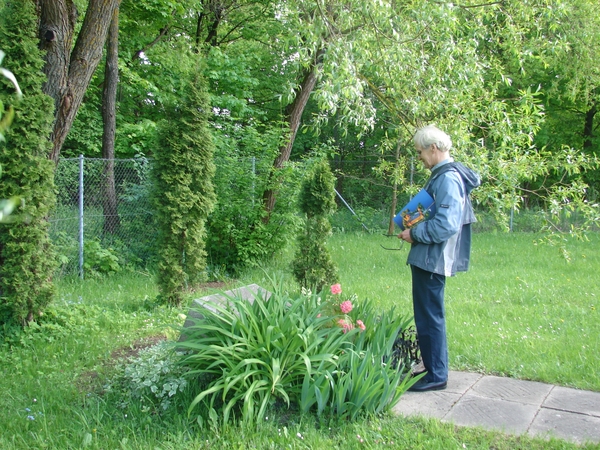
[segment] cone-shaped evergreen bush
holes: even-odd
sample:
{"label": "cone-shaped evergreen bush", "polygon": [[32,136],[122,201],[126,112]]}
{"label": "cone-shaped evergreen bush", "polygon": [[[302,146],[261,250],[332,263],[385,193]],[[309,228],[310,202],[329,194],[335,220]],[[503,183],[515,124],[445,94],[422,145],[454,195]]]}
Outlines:
{"label": "cone-shaped evergreen bush", "polygon": [[18,205],[8,223],[0,223],[0,324],[12,321],[27,323],[35,319],[52,299],[54,292],[52,277],[56,264],[49,236],[48,215],[55,202],[54,164],[47,158],[51,147],[50,139],[54,103],[50,97],[42,93],[42,85],[45,81],[42,69],[44,63],[38,47],[37,25],[34,2],[7,2],[0,14],[0,42],[6,55],[2,64],[13,72],[23,92],[22,100],[16,99],[14,86],[1,76],[0,81],[0,102],[5,105],[14,105],[15,116],[11,126],[5,134],[5,142],[0,143],[0,164],[2,171],[0,182],[0,199],[19,198]]}
{"label": "cone-shaped evergreen bush", "polygon": [[331,226],[328,218],[336,209],[334,185],[335,179],[326,160],[321,160],[312,166],[302,184],[299,199],[300,210],[305,215],[305,225],[298,237],[298,248],[292,266],[293,273],[296,279],[302,287],[315,289],[319,291],[328,284],[333,284],[337,281],[338,270],[326,246],[326,242],[331,233]]}
{"label": "cone-shaped evergreen bush", "polygon": [[161,125],[159,131],[159,146],[154,156],[153,172],[154,184],[152,197],[159,225],[159,245],[158,282],[162,300],[172,304],[180,304],[183,299],[184,290],[187,285],[202,281],[205,274],[206,262],[205,240],[206,236],[205,222],[215,203],[215,196],[212,181],[215,169],[213,161],[213,143],[208,127],[208,99],[204,82],[199,73],[192,78],[192,82],[181,90],[180,103],[166,107],[166,119]]}

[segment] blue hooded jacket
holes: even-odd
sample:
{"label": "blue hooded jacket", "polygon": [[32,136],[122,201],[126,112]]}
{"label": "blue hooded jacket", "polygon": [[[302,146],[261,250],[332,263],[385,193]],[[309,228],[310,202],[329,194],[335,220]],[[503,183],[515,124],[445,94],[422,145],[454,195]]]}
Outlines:
{"label": "blue hooded jacket", "polygon": [[407,264],[413,265],[427,271],[446,276],[453,276],[456,272],[467,271],[469,264],[471,244],[471,224],[476,222],[469,193],[481,184],[478,174],[460,163],[455,162],[451,159],[447,159],[434,167],[425,188],[435,201],[436,212],[434,216],[418,224],[409,231],[413,242],[407,260]]}

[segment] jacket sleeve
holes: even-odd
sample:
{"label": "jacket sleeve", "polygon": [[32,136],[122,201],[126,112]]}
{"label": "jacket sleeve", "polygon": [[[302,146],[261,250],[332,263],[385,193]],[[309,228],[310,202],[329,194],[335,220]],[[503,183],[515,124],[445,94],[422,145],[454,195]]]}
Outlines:
{"label": "jacket sleeve", "polygon": [[435,201],[436,211],[434,217],[418,224],[409,231],[414,242],[427,244],[440,243],[446,241],[459,231],[462,226],[462,218],[466,195],[462,181],[458,178],[461,176],[454,171],[448,171],[439,176],[432,184],[431,189]]}

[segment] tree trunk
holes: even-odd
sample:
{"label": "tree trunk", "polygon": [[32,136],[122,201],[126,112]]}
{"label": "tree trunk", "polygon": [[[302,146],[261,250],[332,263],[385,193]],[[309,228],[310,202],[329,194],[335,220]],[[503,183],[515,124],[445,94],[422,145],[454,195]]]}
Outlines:
{"label": "tree trunk", "polygon": [[119,24],[119,9],[115,8],[108,35],[104,85],[102,107],[103,126],[102,155],[105,160],[104,173],[104,194],[103,199],[104,221],[103,232],[113,234],[119,228],[119,218],[117,208],[117,199],[115,187],[114,160],[115,153],[116,117],[116,100],[118,80],[118,46]]}
{"label": "tree trunk", "polygon": [[78,15],[77,9],[72,0],[37,0],[37,8],[39,15],[39,48],[46,52],[45,60],[46,62],[43,71],[47,78],[46,82],[43,87],[43,92],[53,98],[55,103],[55,112],[59,108],[61,101],[67,89],[68,77],[74,30]]}
{"label": "tree trunk", "polygon": [[395,167],[393,179],[393,187],[392,202],[390,211],[390,215],[388,227],[388,235],[393,235],[395,230],[393,220],[396,214],[397,204],[397,197],[398,185],[397,181],[399,165],[400,147],[401,147],[400,138],[397,144],[395,156]]}
{"label": "tree trunk", "polygon": [[76,21],[76,9],[72,0],[36,0],[40,17],[39,31],[40,35],[40,47],[47,51],[44,71],[48,77],[48,81],[44,87],[44,92],[54,98],[56,108],[54,127],[51,135],[52,147],[49,157],[54,163],[58,161],[61,148],[72,125],[92,76],[100,61],[105,41],[115,8],[120,4],[120,0],[89,0],[84,20],[73,50],[69,55]]}
{"label": "tree trunk", "polygon": [[320,49],[317,53],[315,61],[307,70],[298,92],[294,100],[286,110],[286,117],[289,124],[289,137],[286,142],[279,150],[279,154],[273,164],[269,178],[269,187],[263,192],[263,202],[266,213],[263,222],[268,223],[275,205],[277,192],[275,187],[271,187],[278,182],[275,178],[277,170],[282,168],[285,162],[289,160],[293,146],[301,121],[302,114],[305,108],[311,93],[316,85],[318,68],[319,68],[324,50]]}
{"label": "tree trunk", "polygon": [[594,119],[597,112],[597,103],[593,103],[590,109],[586,112],[583,136],[584,136],[584,143],[583,145],[584,149],[589,149],[593,146],[593,141]]}

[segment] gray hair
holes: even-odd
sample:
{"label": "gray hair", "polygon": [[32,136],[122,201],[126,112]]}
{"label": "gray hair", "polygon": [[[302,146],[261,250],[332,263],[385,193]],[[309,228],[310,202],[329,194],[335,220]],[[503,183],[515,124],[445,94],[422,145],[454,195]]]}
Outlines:
{"label": "gray hair", "polygon": [[450,137],[444,132],[432,124],[418,129],[413,138],[414,145],[421,148],[427,148],[434,143],[438,149],[443,152],[448,152],[452,147],[452,142]]}

